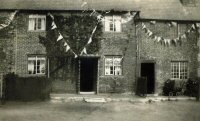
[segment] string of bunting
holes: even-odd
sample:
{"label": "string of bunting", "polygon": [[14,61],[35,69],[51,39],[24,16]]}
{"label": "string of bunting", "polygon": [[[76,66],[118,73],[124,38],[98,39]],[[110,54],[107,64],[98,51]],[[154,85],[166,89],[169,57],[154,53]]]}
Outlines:
{"label": "string of bunting", "polygon": [[[90,15],[91,16],[96,16],[98,21],[92,32],[86,45],[84,46],[82,52],[81,50],[81,55],[83,54],[87,54],[87,52],[86,48],[91,42],[92,44],[92,39],[93,35],[95,32],[97,28],[99,21],[100,23],[103,17],[102,15],[98,13],[94,10],[93,11]],[[66,40],[64,43],[64,45],[66,48],[65,52],[67,52],[71,49],[72,52],[75,56],[76,59],[78,56],[71,48],[67,42]],[[52,18],[51,30],[57,29],[57,26],[54,20],[54,16],[50,13],[47,14]],[[57,42],[63,39],[64,39],[64,38],[60,32],[61,31],[57,30],[58,31],[58,35]]]}
{"label": "string of bunting", "polygon": [[[150,29],[148,29],[146,25],[142,22],[142,30],[144,30],[147,35],[151,38],[155,40],[153,41],[164,43],[164,45],[169,45],[169,47],[171,43],[174,43],[175,45],[179,42],[181,42],[181,39],[186,39],[187,37],[186,35],[191,32],[191,31],[196,29],[200,27],[200,25],[198,23],[192,24],[192,25],[189,30],[187,30],[184,34],[180,34],[177,38],[172,39],[168,39],[160,36],[155,35]],[[177,23],[175,22],[171,22],[169,26],[177,26]],[[150,21],[151,24],[155,24],[157,22],[155,21]]]}
{"label": "string of bunting", "polygon": [[[58,33],[58,35],[57,42],[64,39],[64,38],[60,32],[57,28],[57,26],[54,20],[54,16],[50,13],[47,14],[51,17],[52,21],[51,28],[51,30],[57,29]],[[66,52],[67,52],[71,49],[71,51],[75,56],[76,59],[78,56],[71,48],[68,43],[66,42],[68,41],[65,41],[63,46],[66,48],[65,51]]]}
{"label": "string of bunting", "polygon": [[10,24],[13,20],[15,16],[18,11],[19,10],[16,10],[12,13],[11,14],[5,21],[5,23],[0,24],[0,30],[10,25]]}
{"label": "string of bunting", "polygon": [[95,10],[93,8],[93,12],[89,15],[91,16],[95,16],[97,19],[97,23],[92,32],[87,43],[84,47],[82,51],[81,52],[81,56],[83,54],[87,54],[86,46],[87,47],[91,42],[92,44],[92,39],[93,35],[95,32],[98,26],[99,22],[101,22],[103,18],[103,15],[102,15]]}

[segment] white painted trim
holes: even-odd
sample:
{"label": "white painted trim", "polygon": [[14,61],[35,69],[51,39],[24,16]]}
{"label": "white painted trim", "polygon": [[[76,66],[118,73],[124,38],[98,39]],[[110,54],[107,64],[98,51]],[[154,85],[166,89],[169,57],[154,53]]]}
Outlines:
{"label": "white painted trim", "polygon": [[91,91],[93,92],[81,92],[78,94],[86,94],[84,95],[91,94],[95,94],[95,91]]}

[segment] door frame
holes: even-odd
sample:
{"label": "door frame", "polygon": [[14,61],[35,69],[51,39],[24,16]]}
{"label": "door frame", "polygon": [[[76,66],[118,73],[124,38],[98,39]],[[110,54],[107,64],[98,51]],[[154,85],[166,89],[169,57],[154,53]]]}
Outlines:
{"label": "door frame", "polygon": [[[99,88],[98,90],[99,84],[99,60],[100,56],[92,55],[81,55],[83,56],[79,56],[78,59],[78,74],[77,89],[77,94],[98,94],[99,92]],[[80,87],[81,89],[80,81],[81,83],[81,77],[80,79],[81,75],[81,59],[85,59],[83,58],[96,59],[97,59],[97,75],[96,79],[95,90],[92,92],[81,92]]]}
{"label": "door frame", "polygon": [[[156,77],[156,70],[157,66],[156,65],[156,61],[154,60],[140,60],[139,67],[139,77],[141,77],[141,64],[144,63],[150,63],[154,64],[154,93],[152,94],[156,94],[156,89],[157,91],[156,84],[157,83],[156,80],[157,80]],[[148,94],[146,95],[152,95],[150,94],[146,93]]]}

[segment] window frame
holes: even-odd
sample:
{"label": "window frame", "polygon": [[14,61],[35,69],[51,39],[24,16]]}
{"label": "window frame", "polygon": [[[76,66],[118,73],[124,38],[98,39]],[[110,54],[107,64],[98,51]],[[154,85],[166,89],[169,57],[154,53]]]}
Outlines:
{"label": "window frame", "polygon": [[[37,32],[46,31],[46,15],[31,14],[30,16],[29,14],[28,23],[28,31],[31,32]],[[34,26],[31,28],[30,29],[31,24],[30,26],[31,22],[30,24],[30,19],[33,19],[34,23],[33,22]],[[42,20],[42,19],[44,19],[44,24]],[[38,24],[39,22],[40,19],[40,25]],[[40,29],[37,28],[40,26]]]}
{"label": "window frame", "polygon": [[[108,15],[104,17],[105,22],[104,23],[104,31],[107,32],[111,32],[118,33],[122,32],[122,17],[119,15]],[[120,22],[119,26],[121,27],[117,28],[116,21],[119,21]],[[107,30],[106,28],[107,28],[109,29]],[[112,24],[112,26],[111,26],[110,25]],[[112,27],[112,31],[111,28],[111,27]],[[105,26],[109,26],[107,27]]]}
{"label": "window frame", "polygon": [[[123,76],[123,66],[122,62],[123,60],[123,56],[117,55],[115,56],[105,56],[104,59],[104,75],[107,76]],[[112,67],[110,66],[106,66],[106,59],[107,59],[110,58],[112,59],[112,63],[113,71],[112,69],[113,73],[111,74],[112,73],[106,74],[106,67]],[[120,59],[121,59],[120,64],[120,66],[118,65],[119,66],[115,66],[114,61],[115,58]],[[116,67],[120,67],[120,70],[121,72],[119,75],[115,74],[116,70],[115,71]]]}
{"label": "window frame", "polygon": [[[171,73],[170,72],[171,76],[171,79],[174,80],[187,80],[189,77],[189,65],[188,61],[171,61],[170,65]],[[176,63],[178,63],[178,72],[176,72],[173,70],[173,66],[175,65],[172,65]],[[183,63],[185,67],[184,69],[187,69],[186,72],[181,72],[181,68],[183,68]],[[178,77],[176,78],[175,78],[173,73],[178,73]],[[187,78],[181,78],[182,75],[184,77],[187,76]],[[181,76],[182,73],[187,73],[183,75],[182,74]]]}
{"label": "window frame", "polygon": [[[46,74],[46,70],[47,66],[46,68],[47,61],[46,63],[47,60],[45,55],[28,55],[27,60],[27,71],[28,75],[45,75]],[[36,66],[35,74],[33,73],[29,73],[29,58],[34,58],[36,59],[33,61],[37,62],[33,65],[35,69]],[[38,64],[37,64],[39,59],[37,58],[45,58],[44,59],[45,63],[44,61],[44,73],[41,73],[41,64],[39,65],[40,73],[38,73],[38,67],[37,69]],[[40,59],[41,60],[43,59]]]}

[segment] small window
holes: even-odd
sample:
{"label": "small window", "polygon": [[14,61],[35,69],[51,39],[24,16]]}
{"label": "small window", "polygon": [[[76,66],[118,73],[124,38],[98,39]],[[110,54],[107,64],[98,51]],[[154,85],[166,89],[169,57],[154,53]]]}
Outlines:
{"label": "small window", "polygon": [[116,56],[112,57],[105,57],[105,75],[122,75],[122,57]]}
{"label": "small window", "polygon": [[31,31],[40,31],[40,30],[44,31],[46,28],[46,16],[42,15],[30,15],[29,18],[29,23],[28,30]]}
{"label": "small window", "polygon": [[180,61],[172,61],[171,64],[171,78],[174,79],[188,79],[188,62],[182,61],[178,62]]}
{"label": "small window", "polygon": [[105,19],[105,31],[108,32],[121,32],[121,16],[106,16]]}
{"label": "small window", "polygon": [[28,58],[28,74],[45,74],[45,66],[46,58],[42,56],[31,56],[29,57]]}

